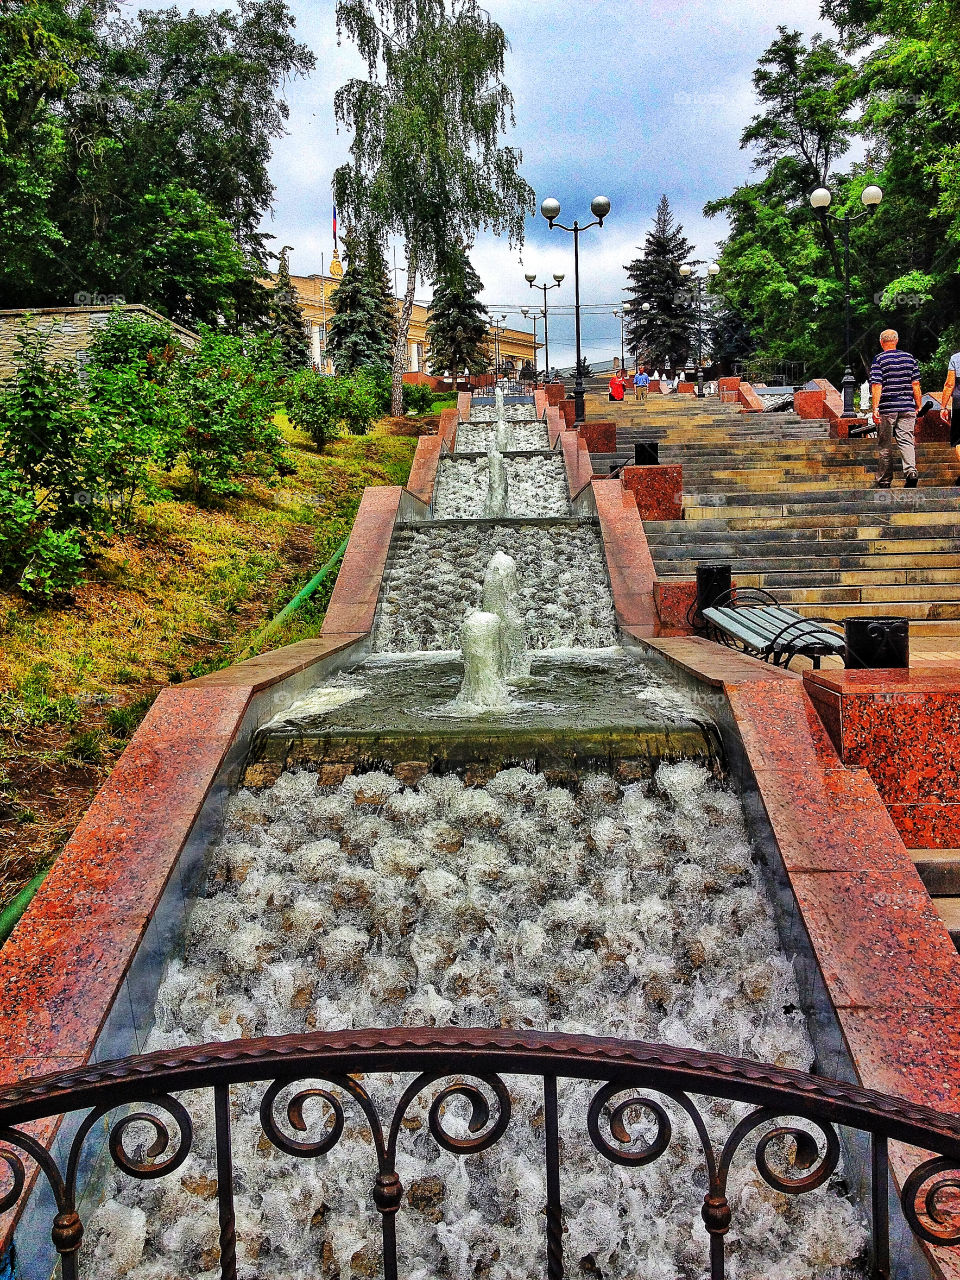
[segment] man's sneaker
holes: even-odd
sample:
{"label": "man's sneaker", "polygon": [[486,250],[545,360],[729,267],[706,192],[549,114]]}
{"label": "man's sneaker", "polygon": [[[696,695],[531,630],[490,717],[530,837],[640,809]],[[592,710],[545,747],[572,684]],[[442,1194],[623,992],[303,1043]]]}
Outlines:
{"label": "man's sneaker", "polygon": [[915,488],[918,486],[919,478],[918,474],[915,472],[911,472],[906,475],[904,484],[906,488]]}

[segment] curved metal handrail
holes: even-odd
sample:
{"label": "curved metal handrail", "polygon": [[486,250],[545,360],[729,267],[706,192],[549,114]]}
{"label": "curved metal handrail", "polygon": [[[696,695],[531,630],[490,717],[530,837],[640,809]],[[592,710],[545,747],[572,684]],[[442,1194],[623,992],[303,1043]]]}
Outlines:
{"label": "curved metal handrail", "polygon": [[[801,1194],[823,1184],[838,1166],[841,1148],[835,1125],[867,1133],[872,1147],[873,1248],[877,1274],[887,1275],[889,1255],[887,1142],[896,1139],[930,1153],[906,1180],[900,1197],[904,1214],[913,1231],[930,1244],[960,1243],[960,1226],[948,1221],[938,1197],[960,1185],[960,1118],[856,1086],[752,1061],[644,1042],[530,1031],[445,1028],[339,1031],[218,1043],[103,1063],[33,1079],[0,1090],[0,1159],[13,1183],[0,1194],[0,1212],[11,1209],[29,1189],[22,1154],[36,1161],[51,1187],[57,1210],[51,1233],[65,1280],[76,1280],[83,1226],[78,1213],[77,1177],[85,1141],[97,1123],[118,1107],[125,1112],[111,1122],[108,1149],[117,1168],[137,1179],[155,1179],[178,1168],[190,1153],[194,1128],[183,1101],[174,1096],[188,1090],[213,1090],[222,1275],[236,1277],[236,1230],[233,1193],[230,1086],[269,1081],[260,1103],[261,1126],[268,1141],[291,1156],[319,1159],[346,1134],[345,1107],[356,1106],[364,1114],[373,1143],[372,1199],[381,1216],[386,1280],[397,1278],[395,1217],[405,1194],[395,1166],[405,1115],[416,1098],[448,1078],[429,1106],[429,1131],[440,1147],[455,1154],[477,1153],[495,1144],[511,1123],[511,1096],[501,1076],[535,1075],[543,1080],[548,1278],[558,1280],[563,1274],[558,1077],[602,1082],[590,1105],[586,1127],[593,1145],[609,1162],[636,1167],[655,1162],[670,1146],[673,1128],[669,1109],[648,1093],[654,1092],[685,1114],[698,1136],[707,1186],[701,1213],[710,1237],[711,1277],[721,1280],[724,1273],[724,1238],[733,1221],[725,1190],[731,1163],[753,1134],[755,1167],[768,1184],[787,1194]],[[36,1138],[19,1126],[44,1118],[86,1111],[61,1167]],[[717,1146],[692,1095],[730,1099],[753,1107]],[[415,1073],[399,1102],[383,1117],[371,1090],[370,1075]],[[455,1096],[471,1108],[467,1137],[444,1129],[444,1104]],[[767,1155],[771,1144],[783,1137],[794,1140],[793,1177],[773,1168]],[[128,1154],[123,1137],[135,1122],[150,1127],[155,1138],[146,1153]],[[325,1117],[318,1136],[309,1141],[303,1107],[309,1097],[322,1100]],[[325,1087],[301,1089],[285,1103],[287,1133],[273,1112],[283,1089],[304,1080],[322,1081]],[[627,1127],[640,1112],[654,1120],[654,1136],[642,1137]],[[800,1116],[819,1130],[820,1142],[808,1130],[776,1121]],[[173,1142],[169,1120],[179,1133]]]}

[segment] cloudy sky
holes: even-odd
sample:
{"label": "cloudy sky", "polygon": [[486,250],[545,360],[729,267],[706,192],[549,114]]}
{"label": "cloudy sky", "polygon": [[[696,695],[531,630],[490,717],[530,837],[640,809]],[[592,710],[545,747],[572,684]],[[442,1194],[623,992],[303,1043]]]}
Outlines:
{"label": "cloudy sky", "polygon": [[[700,258],[710,256],[725,227],[702,216],[703,203],[727,192],[749,176],[750,157],[738,148],[739,133],[754,111],[750,74],[780,23],[809,34],[820,28],[817,0],[777,0],[777,4],[732,0],[667,0],[486,0],[486,6],[511,41],[505,76],[516,100],[516,127],[509,141],[523,150],[523,173],[540,200],[550,194],[561,200],[562,220],[587,215],[592,196],[605,193],[613,205],[608,221],[581,238],[582,302],[617,306],[625,281],[623,265],[635,255],[661,194],[666,192]],[[331,248],[331,175],[346,156],[349,138],[335,129],[332,103],[336,87],[365,69],[348,42],[338,47],[334,23],[335,0],[291,0],[300,36],[316,53],[318,67],[309,79],[289,85],[290,134],[275,147],[272,171],[277,190],[274,215],[268,226],[280,245],[293,245],[291,270],[308,275],[329,264]],[[537,218],[529,220],[522,253],[490,235],[480,235],[472,258],[485,284],[485,302],[511,312],[511,321],[521,323],[518,308],[534,300],[523,272],[566,272],[567,280],[550,302],[572,304],[572,238]],[[589,358],[602,359],[619,353],[619,321],[602,312],[584,318],[584,344]],[[570,364],[573,357],[573,316],[559,312],[551,321],[551,364]],[[429,285],[421,283],[417,296],[429,297]]]}

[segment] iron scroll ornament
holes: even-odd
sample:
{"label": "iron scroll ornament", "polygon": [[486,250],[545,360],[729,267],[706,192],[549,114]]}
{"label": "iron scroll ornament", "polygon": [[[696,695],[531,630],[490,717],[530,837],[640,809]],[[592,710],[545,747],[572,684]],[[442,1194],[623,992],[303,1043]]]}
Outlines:
{"label": "iron scroll ornament", "polygon": [[[397,1277],[396,1218],[405,1192],[395,1166],[403,1122],[414,1100],[445,1080],[429,1102],[429,1132],[441,1147],[456,1154],[477,1153],[497,1143],[511,1124],[510,1094],[502,1076],[539,1076],[544,1090],[547,1280],[559,1280],[564,1275],[560,1148],[557,1097],[557,1079],[598,1081],[586,1122],[591,1142],[613,1164],[638,1166],[654,1162],[670,1148],[674,1124],[665,1101],[687,1115],[700,1140],[706,1183],[701,1215],[709,1235],[711,1280],[724,1277],[724,1238],[735,1224],[725,1193],[730,1166],[754,1140],[753,1159],[760,1176],[778,1190],[796,1196],[823,1184],[837,1167],[841,1150],[837,1126],[861,1131],[869,1139],[871,1154],[874,1276],[889,1276],[888,1141],[899,1141],[933,1154],[904,1181],[900,1199],[908,1226],[928,1245],[951,1246],[960,1243],[960,1223],[950,1219],[941,1197],[960,1186],[960,1119],[899,1098],[751,1061],[641,1042],[534,1032],[422,1028],[263,1038],[162,1052],[34,1079],[0,1091],[0,1178],[0,1211],[22,1206],[32,1182],[23,1158],[34,1161],[51,1188],[57,1210],[50,1233],[66,1280],[77,1280],[83,1228],[77,1209],[79,1171],[84,1144],[93,1127],[117,1108],[138,1108],[111,1123],[108,1150],[117,1167],[136,1179],[158,1178],[179,1168],[191,1150],[193,1126],[178,1092],[208,1089],[214,1093],[221,1274],[229,1280],[237,1277],[230,1106],[230,1086],[266,1081],[260,1114],[264,1134],[276,1147],[306,1159],[322,1159],[346,1134],[344,1105],[360,1107],[373,1138],[377,1167],[371,1197],[381,1219],[386,1280]],[[37,1119],[82,1114],[62,1171],[42,1142],[20,1127]],[[717,1151],[693,1095],[732,1100],[751,1106]],[[378,1073],[415,1073],[385,1125],[367,1080]],[[445,1106],[458,1097],[470,1107],[465,1134],[444,1128]],[[769,1159],[774,1143],[792,1139],[794,1177],[780,1173]],[[304,1106],[311,1097],[324,1103],[321,1136],[307,1139]],[[153,1139],[132,1156],[123,1143],[135,1121],[148,1123]],[[285,1134],[274,1115],[281,1092],[293,1087],[285,1118],[295,1136]],[[653,1120],[652,1137],[630,1129],[638,1112]],[[812,1125],[818,1137],[801,1125],[782,1122],[798,1118]]]}

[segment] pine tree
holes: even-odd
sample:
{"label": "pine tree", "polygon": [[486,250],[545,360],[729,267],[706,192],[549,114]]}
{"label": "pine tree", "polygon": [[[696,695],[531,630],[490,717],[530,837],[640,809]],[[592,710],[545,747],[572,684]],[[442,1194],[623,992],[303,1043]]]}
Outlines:
{"label": "pine tree", "polygon": [[283,367],[290,370],[299,369],[311,363],[311,353],[310,344],[299,301],[298,293],[290,278],[287,253],[289,248],[285,246],[281,252],[275,285],[270,296],[270,307],[269,332],[279,342],[281,359]]}
{"label": "pine tree", "polygon": [[455,377],[465,370],[472,375],[484,372],[490,363],[486,346],[489,318],[487,309],[478,299],[483,286],[471,263],[466,249],[458,247],[452,251],[436,284],[429,312],[427,332],[431,368],[434,374],[452,373]]}
{"label": "pine tree", "polygon": [[[665,194],[660,200],[652,229],[647,233],[643,256],[637,258],[626,268],[630,282],[625,292],[630,296],[625,308],[625,335],[627,350],[655,369],[677,368],[686,364],[691,348],[696,321],[694,296],[678,270],[690,258],[692,247],[685,237],[681,225],[676,224]],[[643,303],[649,303],[649,312],[642,311]]]}
{"label": "pine tree", "polygon": [[593,376],[592,368],[586,357],[581,357],[580,361],[575,364],[574,373],[576,377],[577,372],[584,378],[588,378]]}
{"label": "pine tree", "polygon": [[392,353],[390,332],[385,331],[386,322],[380,289],[372,278],[368,257],[363,251],[363,237],[349,231],[344,237],[344,251],[347,267],[332,300],[333,314],[329,322],[327,349],[338,374],[346,374],[362,367],[390,365]]}

